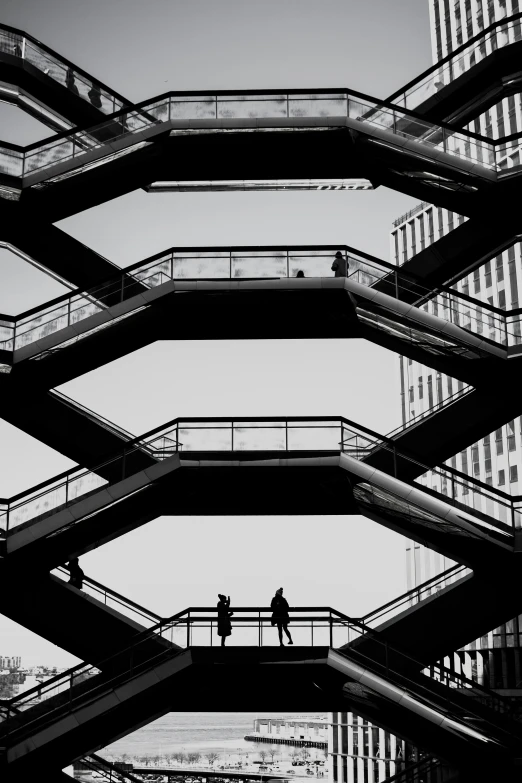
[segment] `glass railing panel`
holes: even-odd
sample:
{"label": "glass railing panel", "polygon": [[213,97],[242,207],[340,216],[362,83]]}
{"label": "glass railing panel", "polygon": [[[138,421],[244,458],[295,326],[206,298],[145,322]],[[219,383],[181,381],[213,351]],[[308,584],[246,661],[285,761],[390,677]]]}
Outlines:
{"label": "glass railing panel", "polygon": [[289,116],[294,118],[309,117],[347,117],[347,94],[343,93],[337,94],[316,94],[290,95],[288,99],[289,105]]}
{"label": "glass railing panel", "polygon": [[257,118],[282,118],[288,116],[288,102],[286,96],[262,95],[256,96],[238,95],[236,96],[219,96],[217,99],[217,115],[219,119],[227,119],[236,118],[240,119]]}
{"label": "glass railing panel", "polygon": [[222,252],[202,253],[174,253],[171,267],[168,271],[174,279],[205,278],[229,278],[231,275],[231,254],[227,251]]}
{"label": "glass railing panel", "polygon": [[362,622],[371,628],[376,628],[401,613],[421,603],[426,599],[435,597],[448,586],[468,575],[472,574],[472,570],[463,565],[459,565],[451,568],[436,577],[431,579],[406,593],[395,600],[361,618]]}
{"label": "glass railing panel", "polygon": [[212,119],[217,117],[217,98],[213,95],[208,96],[171,96],[170,101],[170,119],[175,120],[202,119]]}
{"label": "glass railing panel", "polygon": [[[450,470],[446,470],[442,467],[437,467],[419,476],[416,482],[431,489],[450,501],[455,501],[460,506],[474,512],[480,512],[488,517],[512,528],[522,527],[522,519],[519,512],[508,498],[504,498],[494,492],[493,488],[489,491],[473,482],[471,476],[469,481],[453,474]],[[486,522],[481,520],[480,525],[488,527]],[[494,528],[492,523],[489,527]]]}
{"label": "glass railing panel", "polygon": [[11,504],[2,513],[0,509],[0,529],[12,529],[17,526],[34,519],[57,511],[78,499],[94,491],[107,484],[107,481],[91,471],[82,470],[79,474],[73,473],[65,480],[58,480],[55,485],[47,486],[42,490]]}
{"label": "glass railing panel", "polygon": [[393,97],[393,101],[399,103],[408,109],[413,110],[447,86],[461,75],[468,72],[472,66],[479,63],[497,49],[512,43],[522,40],[522,35],[520,19],[500,25],[497,29],[485,34],[482,38],[475,42],[414,85],[406,92]]}
{"label": "glass railing panel", "polygon": [[[74,156],[75,152],[75,146],[74,137],[67,137],[30,151],[26,155],[24,165],[24,174],[29,174],[37,170],[60,163]],[[77,151],[82,152],[79,148]]]}
{"label": "glass railing panel", "polygon": [[7,521],[8,503],[0,502],[0,532],[6,533],[7,528]]}
{"label": "glass railing panel", "polygon": [[0,172],[15,177],[22,177],[24,164],[24,156],[23,152],[19,152],[4,147],[0,149]]}
{"label": "glass railing panel", "polygon": [[[331,268],[334,261],[335,251],[324,251],[288,250],[288,263],[285,262],[285,266],[284,273],[278,276],[294,278],[301,270],[306,278],[321,277],[332,277],[334,273]],[[356,263],[356,260],[348,257],[350,268]],[[343,251],[343,257],[347,259],[347,254]]]}
{"label": "glass railing panel", "polygon": [[105,124],[51,143],[30,151],[27,155],[24,173],[30,173],[80,155],[111,140],[117,140],[168,119],[212,119],[285,117],[285,111],[292,117],[349,117],[435,147],[441,146],[445,151],[490,167],[495,165],[494,149],[491,145],[427,122],[405,115],[403,111],[385,108],[374,103],[351,99],[347,93],[326,95],[317,94],[250,96],[243,95],[222,97],[210,96],[173,96],[114,118]]}
{"label": "glass railing panel", "polygon": [[522,344],[522,314],[518,314],[514,315],[506,315],[507,327],[507,338],[509,346],[517,346]]}
{"label": "glass railing panel", "polygon": [[23,48],[23,36],[4,30],[0,30],[0,51],[4,52],[11,55],[21,57]]}
{"label": "glass railing panel", "polygon": [[28,62],[58,83],[92,104],[96,108],[106,114],[114,113],[122,107],[122,102],[109,92],[65,64],[42,49],[35,43],[26,38],[24,45],[19,53]]}
{"label": "glass railing panel", "polygon": [[231,254],[231,265],[228,277],[235,278],[278,278],[287,277],[287,255],[284,251],[280,252],[260,251],[247,251],[243,253],[239,252],[235,252]]}
{"label": "glass railing panel", "polygon": [[14,324],[10,321],[0,320],[0,350],[7,350],[12,351],[14,348]]}
{"label": "glass railing panel", "polygon": [[87,296],[79,294],[71,297],[63,303],[45,310],[37,315],[22,319],[16,323],[16,332],[15,349],[18,349],[35,341],[43,338],[60,330],[85,319],[99,312],[103,309],[100,305],[92,301]]}

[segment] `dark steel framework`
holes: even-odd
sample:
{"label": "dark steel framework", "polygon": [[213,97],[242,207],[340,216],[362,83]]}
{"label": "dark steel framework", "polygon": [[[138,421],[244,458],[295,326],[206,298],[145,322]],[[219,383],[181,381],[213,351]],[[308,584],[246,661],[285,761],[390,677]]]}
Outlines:
{"label": "dark steel framework", "polygon": [[[0,316],[7,408],[24,399],[16,359],[20,322],[65,308],[65,330],[75,323],[72,306],[79,296],[98,309],[119,306],[150,289],[142,272],[166,256],[162,253],[117,273],[109,262],[65,236],[50,223],[67,214],[169,175],[170,148],[203,150],[205,164],[228,145],[229,133],[247,149],[258,149],[263,167],[245,174],[276,182],[278,177],[298,177],[298,166],[277,169],[290,150],[316,155],[327,139],[335,155],[344,146],[350,159],[346,170],[313,170],[309,186],[317,176],[364,176],[469,215],[470,221],[399,269],[346,246],[345,253],[356,253],[358,264],[379,264],[380,276],[366,286],[399,302],[419,306],[436,295],[446,295],[455,307],[479,308],[500,323],[498,341],[481,335],[481,351],[510,346],[509,323],[519,323],[522,309],[507,313],[456,293],[450,285],[466,271],[512,242],[522,229],[514,200],[520,189],[518,167],[506,169],[497,153],[522,133],[492,140],[460,128],[506,90],[518,89],[514,64],[519,62],[522,13],[496,23],[384,102],[347,89],[266,91],[171,93],[134,105],[20,30],[0,28],[0,72],[20,88],[15,101],[54,127],[71,124],[49,140],[25,147],[1,143],[0,187],[7,232],[5,239],[55,274],[68,276],[63,250],[73,248],[81,262],[73,282],[81,288],[16,318]],[[348,685],[358,665],[364,664],[377,702],[380,687],[405,687],[419,695],[419,673],[426,663],[435,668],[433,637],[412,656],[407,644],[390,644],[394,628],[401,643],[412,617],[433,616],[433,608],[482,589],[494,570],[499,590],[517,584],[521,497],[513,498],[440,463],[455,450],[455,437],[441,431],[441,423],[460,424],[460,444],[475,440],[481,401],[494,398],[495,388],[476,377],[471,389],[403,432],[386,437],[342,418],[178,419],[137,438],[49,391],[49,378],[33,388],[39,417],[50,406],[67,418],[88,425],[97,435],[93,449],[80,460],[88,470],[74,469],[0,504],[5,543],[0,582],[15,584],[15,570],[35,556],[43,568],[32,587],[49,585],[78,607],[78,594],[63,582],[64,572],[48,577],[48,572],[66,558],[97,545],[165,511],[164,479],[174,469],[235,484],[236,474],[230,460],[247,465],[254,482],[277,475],[276,462],[294,471],[290,488],[293,493],[314,461],[314,481],[322,481],[320,501],[344,494],[345,506],[427,543],[442,552],[448,546],[474,573],[461,566],[386,605],[361,622],[319,607],[301,609],[311,627],[326,623],[328,666],[341,676],[303,665],[303,651],[293,650],[297,667],[282,666],[292,694],[312,698],[313,686],[341,706],[350,703],[370,716],[398,723],[406,734],[428,741],[454,764],[474,767],[475,742],[429,733],[419,736],[411,719],[380,702],[377,714]],[[164,663],[177,684],[187,664],[203,673],[214,658],[202,652],[201,660],[190,638],[197,626],[215,627],[210,610],[188,610],[165,621],[100,584],[87,580],[88,589],[123,616],[115,650],[100,645],[96,663],[80,666],[44,687],[58,690],[52,714],[36,704],[23,719],[15,699],[4,705],[6,747],[15,735],[53,724],[55,708],[62,717],[95,693],[84,683],[101,670],[114,688],[145,673],[147,662]],[[260,103],[261,98],[287,107],[280,122],[267,123],[273,133],[257,134],[244,117],[227,122],[219,118],[220,106],[228,101]],[[423,680],[425,705],[412,710],[418,715],[437,699],[454,710],[457,721],[469,721],[469,698],[458,708],[455,675],[438,670],[439,684]],[[345,120],[297,121],[292,107],[312,92],[317,103],[346,101]],[[454,82],[412,106],[437,73],[456,67],[474,46],[483,59]],[[297,429],[318,432],[321,427],[339,431],[339,442],[320,447],[292,448],[289,440]],[[481,763],[497,770],[519,755],[516,729],[503,723],[504,755],[479,755]],[[201,434],[203,428],[232,436],[227,448],[188,447],[184,439],[191,428]],[[272,429],[284,437],[275,448],[238,446],[234,434]],[[134,702],[123,730],[128,731],[154,709],[169,710],[172,700]],[[197,126],[174,112],[191,101],[215,108],[215,116]],[[6,774],[31,776],[30,751],[6,753]],[[60,758],[76,758],[94,748],[93,723],[88,740],[78,734]],[[460,678],[459,684],[483,705],[501,704],[497,696]],[[229,660],[249,672],[253,663],[276,661],[238,649]],[[230,280],[233,252],[286,251],[289,278],[289,251],[334,250],[330,248],[240,248],[230,249]],[[412,482],[430,469],[441,481],[440,493]],[[182,624],[187,632],[186,653],[163,633]],[[486,241],[480,223],[496,198],[495,227]],[[174,282],[174,253],[223,252],[223,248],[172,248],[170,282]],[[521,405],[513,396],[496,416],[508,420]],[[96,724],[105,740],[112,731],[102,711]],[[38,505],[51,487],[57,502],[45,511]],[[118,332],[123,339],[132,322],[120,314]],[[259,648],[263,637],[262,608],[256,607]],[[125,522],[116,515],[133,507],[137,519]],[[513,330],[511,365],[518,352],[518,330]],[[337,626],[349,635],[343,645],[333,639]],[[35,226],[36,239],[22,236],[28,221]],[[498,37],[510,33],[510,44],[498,51]],[[110,532],[100,533],[105,522],[117,511]],[[353,311],[362,304],[342,290]],[[369,630],[365,620],[380,621],[381,631]],[[271,170],[265,164],[275,150],[276,167]],[[438,441],[427,449],[427,441],[438,428]],[[498,606],[483,610],[490,623]],[[86,336],[87,354],[97,327]],[[40,426],[42,440],[57,446]],[[143,621],[153,627],[135,635]],[[194,171],[191,178],[201,183],[203,173]],[[493,419],[481,417],[489,433]],[[236,179],[235,171],[225,171],[225,179]],[[333,475],[342,468],[349,481]],[[483,730],[486,713],[477,717]],[[489,79],[489,93],[479,89]]]}

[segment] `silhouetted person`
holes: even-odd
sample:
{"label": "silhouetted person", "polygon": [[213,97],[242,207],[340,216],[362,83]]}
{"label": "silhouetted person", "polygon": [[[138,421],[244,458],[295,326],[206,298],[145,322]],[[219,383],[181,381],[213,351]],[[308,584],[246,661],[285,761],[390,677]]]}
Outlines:
{"label": "silhouetted person", "polygon": [[344,255],[339,251],[337,251],[331,268],[335,273],[335,277],[346,277],[348,272],[348,263]]}
{"label": "silhouetted person", "polygon": [[79,558],[73,558],[67,565],[70,575],[69,584],[76,588],[81,590],[83,586],[84,572],[79,565]]}
{"label": "silhouetted person", "polygon": [[100,90],[94,83],[88,93],[88,96],[91,103],[95,108],[100,109],[102,108],[102,103]]}
{"label": "silhouetted person", "polygon": [[217,632],[220,637],[221,635],[221,646],[225,646],[226,637],[231,635],[232,629],[230,617],[234,613],[229,610],[230,604],[230,595],[228,598],[222,594],[218,594],[219,599],[220,599],[217,605],[218,615],[218,628]]}
{"label": "silhouetted person", "polygon": [[296,275],[296,278],[304,278],[305,276],[303,271],[301,270],[299,270]]}
{"label": "silhouetted person", "polygon": [[13,46],[13,52],[14,56],[18,57],[22,57],[22,49],[18,41]]}
{"label": "silhouetted person", "polygon": [[288,644],[292,646],[293,642],[291,636],[288,630],[288,625],[290,621],[289,614],[289,604],[283,596],[283,589],[282,587],[277,590],[275,595],[271,602],[271,608],[273,612],[271,621],[272,626],[277,625],[280,645],[284,647],[282,634],[283,629],[288,639]]}
{"label": "silhouetted person", "polygon": [[66,74],[66,86],[70,91],[79,96],[79,92],[78,88],[75,83],[74,73],[72,69],[69,67]]}

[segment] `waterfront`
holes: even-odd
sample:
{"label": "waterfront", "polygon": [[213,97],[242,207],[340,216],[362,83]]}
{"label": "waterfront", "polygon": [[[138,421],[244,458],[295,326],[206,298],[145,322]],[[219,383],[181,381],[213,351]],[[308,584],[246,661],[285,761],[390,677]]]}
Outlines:
{"label": "waterfront", "polygon": [[[99,753],[110,760],[118,759],[125,755],[129,757],[160,756],[177,752],[206,754],[211,752],[219,754],[219,763],[233,763],[239,760],[248,762],[258,758],[259,752],[274,749],[281,760],[290,760],[291,753],[300,749],[287,745],[267,745],[244,740],[245,735],[252,733],[254,719],[258,717],[281,717],[296,718],[303,713],[236,713],[232,712],[212,713],[180,713],[172,712],[107,747]],[[311,749],[311,758],[323,758],[321,750]]]}

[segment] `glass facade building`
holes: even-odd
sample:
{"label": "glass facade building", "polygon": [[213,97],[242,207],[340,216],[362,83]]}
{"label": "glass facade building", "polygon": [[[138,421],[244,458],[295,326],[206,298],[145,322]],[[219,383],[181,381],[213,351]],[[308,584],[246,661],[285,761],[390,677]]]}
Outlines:
{"label": "glass facade building", "polygon": [[[420,759],[420,752],[407,743],[351,712],[341,713],[330,713],[329,751],[331,780],[336,783],[378,783]],[[522,696],[522,615],[465,646],[444,661],[445,665],[484,685],[516,698]],[[448,460],[448,465],[515,496],[522,492],[522,417],[518,417]],[[430,25],[434,63],[442,60],[494,22],[522,11],[522,3],[517,0],[429,0]],[[504,310],[519,308],[522,297],[522,244],[517,242],[453,284],[455,289],[477,300]],[[423,202],[395,221],[390,236],[390,261],[399,266],[468,220],[463,215]],[[399,357],[400,366],[402,419],[406,426],[467,389],[464,383],[410,359]],[[522,131],[522,96],[518,93],[503,99],[467,125],[468,130],[496,139]],[[407,588],[411,589],[452,566],[454,562],[412,541],[406,546]],[[502,145],[501,167],[508,168],[522,164],[522,146],[519,139]],[[487,336],[487,318],[481,318],[480,306],[471,309],[462,324],[466,329],[466,318],[478,320],[472,330]],[[444,318],[449,298],[436,297],[422,307],[426,311]],[[510,344],[522,342],[518,322],[509,340]],[[470,50],[469,66],[488,52]],[[428,486],[436,483],[435,477],[428,472],[418,480]],[[444,68],[443,83],[459,76],[450,68]],[[511,42],[507,34],[504,43]],[[437,483],[437,490],[445,492]]]}

